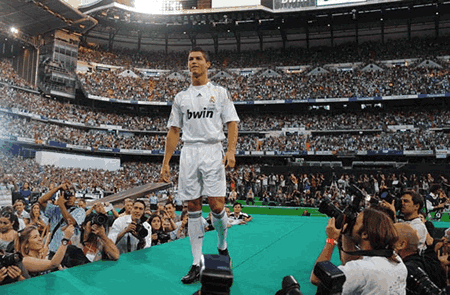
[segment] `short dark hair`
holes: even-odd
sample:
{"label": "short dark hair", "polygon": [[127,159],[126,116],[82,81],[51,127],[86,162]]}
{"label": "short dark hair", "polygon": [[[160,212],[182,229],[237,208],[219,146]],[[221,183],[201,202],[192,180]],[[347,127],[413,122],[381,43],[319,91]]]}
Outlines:
{"label": "short dark hair", "polygon": [[412,190],[407,190],[402,193],[402,197],[405,195],[410,195],[413,203],[415,205],[419,204],[419,212],[422,211],[423,207],[423,203],[424,203],[422,195]]}
{"label": "short dark hair", "polygon": [[144,210],[146,207],[146,205],[144,201],[140,200],[135,200],[133,203],[133,205],[137,203],[140,203],[144,205]]}
{"label": "short dark hair", "polygon": [[171,205],[175,207],[173,203],[174,202],[172,202],[168,200],[167,202],[166,200],[165,206],[170,204]]}
{"label": "short dark hair", "polygon": [[240,205],[242,209],[242,204],[238,202],[235,202],[233,205],[233,209],[236,205]]}
{"label": "short dark hair", "polygon": [[208,53],[201,48],[202,47],[197,46],[195,47],[194,47],[190,50],[189,54],[193,52],[201,52],[203,55],[206,61],[209,62],[211,61]]}
{"label": "short dark hair", "polygon": [[441,190],[441,185],[439,184],[434,183],[436,184],[432,184],[430,188],[430,192],[434,193],[438,191],[440,188]]}
{"label": "short dark hair", "polygon": [[419,213],[422,209],[424,204],[424,198],[418,193],[414,191],[410,190],[407,190],[402,193],[402,197],[405,195],[410,195],[413,203],[415,205],[419,204]]}

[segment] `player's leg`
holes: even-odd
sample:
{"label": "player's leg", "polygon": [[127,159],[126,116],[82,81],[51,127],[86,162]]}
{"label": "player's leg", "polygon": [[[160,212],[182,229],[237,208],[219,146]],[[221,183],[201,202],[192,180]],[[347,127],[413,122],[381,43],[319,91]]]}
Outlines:
{"label": "player's leg", "polygon": [[217,232],[218,242],[217,246],[220,254],[224,255],[229,256],[227,248],[227,240],[228,218],[225,209],[224,210],[225,198],[223,197],[208,197],[208,202],[211,209],[212,217],[212,221],[213,225]]}
{"label": "player's leg", "polygon": [[202,254],[202,247],[204,234],[204,230],[202,222],[202,207],[201,188],[201,184],[199,183],[197,151],[196,151],[195,147],[187,146],[185,145],[182,150],[180,158],[180,170],[179,177],[178,194],[181,200],[188,201],[188,233],[190,241],[193,258],[193,263],[187,275],[184,276],[181,280],[183,283],[188,284],[198,281],[200,272],[200,261]]}

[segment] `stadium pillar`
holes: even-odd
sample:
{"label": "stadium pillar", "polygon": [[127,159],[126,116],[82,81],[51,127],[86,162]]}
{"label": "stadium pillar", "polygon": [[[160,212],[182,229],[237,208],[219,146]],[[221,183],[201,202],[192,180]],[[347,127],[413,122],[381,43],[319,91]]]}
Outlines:
{"label": "stadium pillar", "polygon": [[237,52],[240,53],[241,51],[241,37],[240,32],[236,31],[234,31],[235,39],[236,37],[237,47]]}
{"label": "stadium pillar", "polygon": [[218,34],[219,33],[215,32],[211,34],[212,36],[213,41],[214,43],[214,47],[215,53],[217,56],[218,52],[219,43],[218,40]]}
{"label": "stadium pillar", "polygon": [[282,38],[283,46],[283,51],[287,50],[286,49],[287,38],[286,31],[282,28],[279,30]]}
{"label": "stadium pillar", "polygon": [[381,41],[383,45],[385,43],[385,39],[384,24],[384,11],[382,8],[381,13],[380,23],[381,29],[381,39],[382,39]]}
{"label": "stadium pillar", "polygon": [[138,33],[138,47],[137,49],[139,53],[141,50],[142,33],[140,30],[139,30]]}
{"label": "stadium pillar", "polygon": [[165,35],[165,53],[167,56],[168,52],[168,44],[169,38],[169,34],[166,30]]}
{"label": "stadium pillar", "polygon": [[117,30],[111,29],[109,34],[108,45],[108,51],[112,51],[113,49],[113,41],[115,37],[116,33],[117,35]]}
{"label": "stadium pillar", "polygon": [[311,48],[310,47],[309,32],[309,27],[308,20],[306,20],[305,25],[305,29],[306,45],[307,49]]}
{"label": "stadium pillar", "polygon": [[439,4],[437,3],[435,3],[436,8],[435,19],[435,37],[436,39],[439,38],[439,25],[440,19],[439,8]]}
{"label": "stadium pillar", "polygon": [[191,41],[192,48],[196,47],[196,37],[195,33],[189,33],[189,37]]}
{"label": "stadium pillar", "polygon": [[257,32],[258,34],[260,46],[260,51],[263,51],[263,33],[258,27],[258,32]]}
{"label": "stadium pillar", "polygon": [[412,6],[409,6],[408,8],[409,16],[407,22],[407,40],[410,41],[411,41],[411,12]]}

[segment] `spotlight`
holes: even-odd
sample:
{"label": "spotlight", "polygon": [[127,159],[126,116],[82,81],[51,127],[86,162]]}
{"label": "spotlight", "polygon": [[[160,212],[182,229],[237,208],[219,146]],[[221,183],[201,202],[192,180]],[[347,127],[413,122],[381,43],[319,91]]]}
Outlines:
{"label": "spotlight", "polygon": [[17,28],[13,27],[10,28],[11,33],[16,34],[19,32]]}

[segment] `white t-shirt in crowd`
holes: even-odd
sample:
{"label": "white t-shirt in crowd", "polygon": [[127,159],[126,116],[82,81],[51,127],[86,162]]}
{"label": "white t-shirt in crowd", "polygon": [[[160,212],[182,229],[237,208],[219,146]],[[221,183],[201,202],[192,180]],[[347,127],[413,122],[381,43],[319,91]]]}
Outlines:
{"label": "white t-shirt in crowd", "polygon": [[366,295],[406,295],[406,287],[407,271],[406,267],[397,254],[396,258],[400,261],[399,263],[393,262],[384,257],[373,257],[365,256],[361,259],[348,262],[344,265],[338,266],[344,273],[346,277],[346,280],[343,286],[343,290],[342,294],[350,294],[355,295],[359,294]]}
{"label": "white t-shirt in crowd", "polygon": [[177,94],[175,98],[167,125],[170,129],[171,126],[182,128],[182,141],[186,143],[194,143],[198,142],[213,143],[223,141],[225,137],[222,124],[233,121],[239,122],[239,118],[227,90],[221,86],[217,86],[210,82],[205,85],[199,86],[191,85],[188,89]]}
{"label": "white t-shirt in crowd", "polygon": [[428,231],[425,225],[421,220],[419,217],[409,221],[402,221],[405,223],[409,224],[414,228],[417,230],[419,237],[419,242],[418,249],[422,251],[426,249],[426,239]]}

